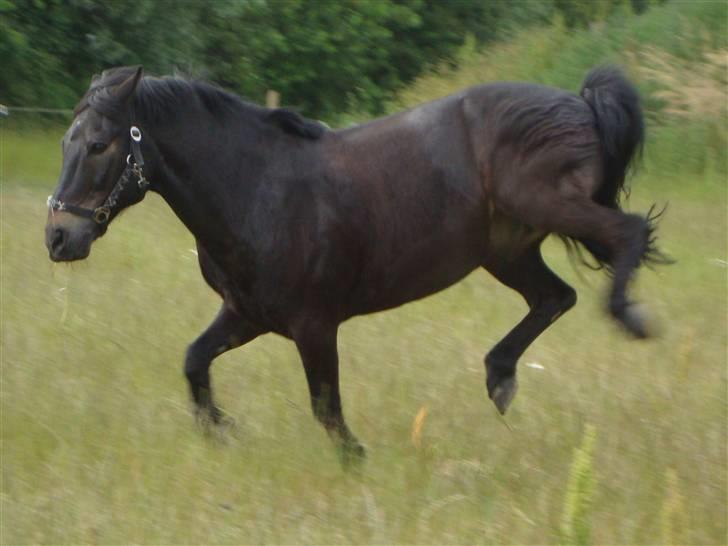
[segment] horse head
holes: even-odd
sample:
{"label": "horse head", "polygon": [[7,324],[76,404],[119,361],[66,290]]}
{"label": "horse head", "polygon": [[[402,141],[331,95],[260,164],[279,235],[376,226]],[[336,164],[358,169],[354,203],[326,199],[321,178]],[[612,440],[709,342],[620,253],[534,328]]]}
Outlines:
{"label": "horse head", "polygon": [[133,98],[142,76],[142,67],[124,67],[105,72],[92,80],[90,87],[74,110],[74,118],[62,140],[63,163],[58,183],[53,195],[48,198],[48,216],[45,231],[45,241],[52,261],[70,261],[84,259],[89,255],[92,242],[105,233],[110,222],[125,208],[142,200],[148,185],[143,172],[144,163],[141,151],[142,132],[134,125]]}

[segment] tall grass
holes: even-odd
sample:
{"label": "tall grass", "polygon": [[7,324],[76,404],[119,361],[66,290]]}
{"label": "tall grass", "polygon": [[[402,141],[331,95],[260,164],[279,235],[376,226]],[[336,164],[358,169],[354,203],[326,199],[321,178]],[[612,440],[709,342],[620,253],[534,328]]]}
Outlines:
{"label": "tall grass", "polygon": [[562,543],[583,546],[591,543],[591,524],[593,495],[595,487],[594,466],[593,462],[596,437],[596,430],[592,425],[587,425],[584,430],[581,445],[575,449],[567,486],[562,519],[560,529]]}
{"label": "tall grass", "polygon": [[[343,326],[340,340],[344,405],[352,428],[369,447],[370,456],[359,477],[343,474],[326,436],[310,415],[304,375],[292,344],[270,335],[219,359],[212,371],[220,402],[239,424],[222,442],[204,438],[194,426],[181,367],[185,347],[214,316],[219,301],[199,277],[190,235],[154,194],[120,218],[94,247],[88,263],[51,266],[43,246],[44,202],[55,180],[3,184],[1,220],[2,478],[0,542],[7,543],[548,543],[559,539],[575,449],[582,444],[585,422],[600,431],[591,458],[596,477],[588,517],[593,543],[653,543],[665,536],[693,544],[721,543],[725,538],[726,448],[726,277],[725,188],[686,197],[684,187],[664,188],[661,180],[643,172],[636,184],[631,206],[640,211],[654,198],[669,199],[673,205],[660,230],[662,241],[679,264],[656,272],[642,271],[635,292],[663,323],[663,337],[643,343],[628,341],[603,313],[604,277],[586,272],[580,281],[558,244],[548,243],[545,256],[553,268],[580,292],[580,303],[528,349],[520,368],[520,392],[504,424],[485,395],[482,356],[526,311],[519,297],[480,271],[442,294],[390,312],[354,319]],[[57,157],[55,137],[35,158]]]}
{"label": "tall grass", "polygon": [[665,497],[663,503],[661,518],[662,520],[662,534],[661,536],[662,544],[669,545],[677,545],[687,543],[685,539],[685,534],[688,528],[688,523],[686,520],[685,501],[680,489],[679,479],[676,473],[672,468],[666,469],[665,482]]}

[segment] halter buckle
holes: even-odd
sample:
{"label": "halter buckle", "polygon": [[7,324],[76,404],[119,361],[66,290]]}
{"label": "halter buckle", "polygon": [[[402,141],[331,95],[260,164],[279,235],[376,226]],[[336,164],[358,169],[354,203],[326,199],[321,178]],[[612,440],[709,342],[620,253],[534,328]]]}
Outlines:
{"label": "halter buckle", "polygon": [[50,194],[47,199],[47,205],[51,210],[58,211],[65,211],[65,204],[61,201],[52,197]]}
{"label": "halter buckle", "polygon": [[106,223],[109,219],[110,215],[110,208],[107,206],[102,206],[95,209],[92,216],[93,220],[98,224],[102,224]]}
{"label": "halter buckle", "polygon": [[132,139],[136,142],[140,142],[142,138],[142,135],[140,129],[136,126],[131,126],[130,131],[130,135]]}

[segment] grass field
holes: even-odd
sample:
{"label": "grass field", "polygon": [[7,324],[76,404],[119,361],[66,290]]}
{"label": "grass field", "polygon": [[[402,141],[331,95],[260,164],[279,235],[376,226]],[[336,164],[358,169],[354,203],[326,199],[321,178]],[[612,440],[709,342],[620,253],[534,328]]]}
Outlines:
{"label": "grass field", "polygon": [[[310,416],[304,376],[292,343],[270,335],[220,358],[212,370],[220,402],[238,423],[225,437],[206,439],[194,426],[181,367],[184,349],[214,315],[219,302],[199,276],[191,237],[155,194],[123,216],[95,246],[87,263],[52,266],[44,248],[45,196],[52,190],[59,164],[58,131],[20,133],[4,130],[2,146],[2,543],[553,543],[557,542],[715,544],[726,542],[726,192],[722,176],[644,173],[636,180],[630,208],[643,211],[654,200],[672,202],[660,231],[664,248],[679,261],[675,266],[641,273],[634,291],[662,324],[661,338],[645,342],[629,341],[602,312],[606,277],[587,271],[579,279],[558,242],[548,243],[547,261],[579,290],[580,303],[528,349],[520,367],[520,392],[504,423],[485,396],[482,356],[526,311],[519,297],[480,271],[443,293],[391,312],[355,319],[343,326],[340,342],[344,402],[350,424],[369,449],[369,459],[358,474],[343,473],[323,431]],[[413,421],[423,407],[426,414],[413,444]],[[577,456],[574,451],[590,438],[595,444]]]}
{"label": "grass field", "polygon": [[641,271],[632,292],[650,308],[662,334],[643,343],[628,339],[603,312],[607,277],[584,269],[578,275],[558,240],[546,242],[546,261],[579,292],[580,303],[537,340],[520,361],[520,391],[506,417],[502,419],[486,396],[482,357],[527,311],[520,297],[481,271],[439,295],[384,313],[355,319],[343,325],[340,337],[342,393],[349,424],[370,452],[359,472],[344,473],[323,430],[311,417],[304,373],[292,344],[271,334],[218,359],[212,371],[219,402],[238,424],[224,435],[204,437],[194,424],[182,369],[183,352],[214,316],[220,302],[199,276],[192,238],[156,194],[122,215],[83,263],[52,265],[44,248],[45,201],[60,171],[59,129],[35,130],[0,127],[0,244],[1,438],[0,544],[185,544],[189,543],[322,544],[727,544],[728,252],[726,216],[725,7],[705,2],[670,3],[626,22],[576,33],[558,26],[528,32],[483,54],[465,50],[460,69],[422,77],[391,106],[404,107],[479,81],[511,77],[576,88],[587,67],[606,59],[625,63],[642,88],[651,122],[644,169],[637,175],[628,209],[645,212],[653,201],[671,204],[659,230],[662,248],[678,261],[675,266]]}

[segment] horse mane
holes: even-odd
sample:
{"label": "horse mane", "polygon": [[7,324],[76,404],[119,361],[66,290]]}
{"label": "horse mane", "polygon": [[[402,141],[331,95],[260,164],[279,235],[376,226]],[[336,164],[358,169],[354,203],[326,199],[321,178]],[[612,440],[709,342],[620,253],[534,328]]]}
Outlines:
{"label": "horse mane", "polygon": [[283,108],[279,108],[271,111],[267,114],[267,119],[288,133],[310,139],[317,139],[321,137],[326,130],[323,124],[305,118],[293,111]]}
{"label": "horse mane", "polygon": [[[307,119],[295,112],[282,108],[271,110],[243,100],[238,96],[210,82],[177,76],[154,77],[145,75],[140,81],[135,92],[131,107],[135,118],[150,121],[159,121],[189,109],[196,105],[223,121],[230,119],[231,114],[241,114],[258,119],[275,127],[290,135],[313,140],[320,138],[327,131],[323,125],[315,121]],[[73,110],[75,116],[87,108],[91,108],[112,119],[120,120],[128,116],[128,105],[120,102],[113,93],[113,89],[136,73],[137,67],[119,67],[104,71],[101,75],[95,75],[89,88]]]}

